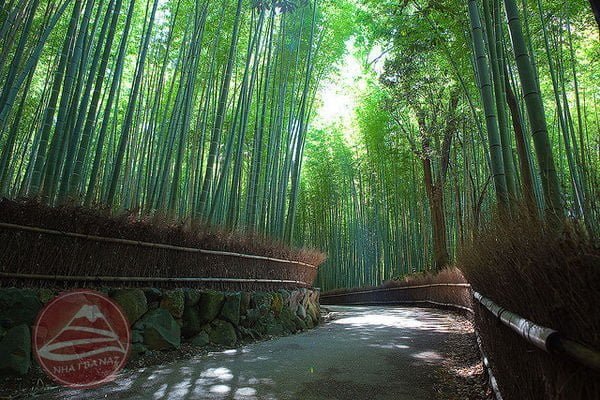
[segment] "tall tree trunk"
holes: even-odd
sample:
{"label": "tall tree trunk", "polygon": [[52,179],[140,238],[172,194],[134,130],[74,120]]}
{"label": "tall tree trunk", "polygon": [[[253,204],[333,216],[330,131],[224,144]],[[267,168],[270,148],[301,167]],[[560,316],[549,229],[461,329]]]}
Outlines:
{"label": "tall tree trunk", "polygon": [[548,135],[544,108],[532,60],[527,48],[523,34],[518,9],[515,0],[504,0],[514,55],[521,83],[531,129],[539,167],[547,214],[561,219],[563,214],[560,188],[554,160],[552,148]]}
{"label": "tall tree trunk", "polygon": [[522,182],[522,187],[525,203],[530,214],[533,216],[537,215],[537,209],[535,199],[535,195],[533,187],[533,182],[531,174],[531,166],[529,161],[529,157],[525,141],[526,139],[521,120],[521,116],[518,104],[515,96],[507,76],[505,77],[506,97],[511,115],[512,123],[515,134],[519,165]]}
{"label": "tall tree trunk", "polygon": [[54,118],[66,69],[72,41],[79,14],[80,4],[78,1],[73,9],[69,25],[66,36],[63,42],[59,64],[55,73],[53,85],[50,100],[46,109],[44,120],[40,133],[40,142],[37,153],[33,170],[32,181],[29,194],[35,196],[39,195],[43,182],[44,168],[48,168],[46,164],[47,150],[54,121]]}
{"label": "tall tree trunk", "polygon": [[504,207],[508,206],[509,202],[502,150],[502,144],[499,131],[492,87],[490,79],[490,71],[489,66],[485,52],[485,46],[479,10],[475,0],[469,0],[469,11],[476,62],[480,90],[486,118],[486,125],[490,149],[492,173],[495,186],[497,199],[500,206]]}
{"label": "tall tree trunk", "polygon": [[141,50],[132,87],[127,109],[123,123],[118,147],[115,159],[113,165],[112,175],[108,192],[107,200],[107,204],[113,205],[114,200],[120,176],[120,172],[126,148],[128,142],[135,110],[137,106],[137,101],[145,65],[148,48],[157,8],[158,4],[158,0],[152,0],[153,4],[152,9],[147,28],[142,39]]}
{"label": "tall tree trunk", "polygon": [[[489,53],[489,59],[491,67],[494,97],[496,105],[497,119],[502,147],[502,151],[509,201],[514,201],[516,198],[516,190],[512,144],[508,129],[506,110],[506,105],[504,89],[502,48],[496,44],[503,39],[500,37],[495,37],[495,35],[501,35],[502,29],[495,29],[498,24],[495,23],[498,18],[499,8],[496,7],[496,15],[492,15],[492,10],[489,4],[491,0],[484,0],[484,17],[486,29],[487,45]],[[493,0],[495,4],[500,0]]]}
{"label": "tall tree trunk", "polygon": [[227,104],[227,99],[230,87],[238,41],[238,36],[242,11],[243,0],[238,0],[229,53],[225,72],[221,86],[215,120],[211,134],[211,138],[206,170],[202,186],[199,202],[199,206],[201,215],[206,216],[208,208],[209,196],[209,192],[213,183],[214,170],[217,159],[218,146],[222,132]]}
{"label": "tall tree trunk", "polygon": [[597,23],[599,28],[600,28],[600,2],[599,4],[598,0],[589,0],[589,1]]}
{"label": "tall tree trunk", "polygon": [[[122,1],[118,0],[115,9],[115,0],[110,0],[102,24],[86,83],[72,131],[73,142],[68,151],[65,162],[65,168],[61,185],[61,196],[64,200],[68,197],[75,198],[79,191],[84,160],[87,153],[91,133],[95,121],[98,104],[108,61],[120,10]],[[104,44],[105,39],[109,26],[110,21],[112,35],[108,37],[108,42]],[[92,95],[92,87],[95,80],[96,86]]]}
{"label": "tall tree trunk", "polygon": [[444,209],[444,194],[443,185],[440,178],[436,184],[434,180],[430,156],[431,150],[425,120],[423,115],[418,117],[421,139],[422,154],[421,155],[423,171],[424,183],[431,213],[433,248],[433,267],[437,270],[444,268],[449,262],[449,257],[447,249],[446,224]]}
{"label": "tall tree trunk", "polygon": [[[115,64],[115,71],[113,75],[112,81],[105,107],[104,113],[97,141],[95,155],[94,155],[86,193],[84,203],[87,206],[91,205],[98,176],[106,132],[107,132],[113,103],[119,86],[120,85],[128,38],[135,5],[135,0],[131,0],[128,10],[124,28]],[[94,128],[89,117],[86,125],[90,124],[90,129]],[[109,37],[113,37],[114,31],[110,30]],[[82,160],[86,155],[82,153]],[[116,11],[114,16],[119,17]],[[113,27],[111,22],[111,29]],[[88,116],[90,115],[88,110]]]}

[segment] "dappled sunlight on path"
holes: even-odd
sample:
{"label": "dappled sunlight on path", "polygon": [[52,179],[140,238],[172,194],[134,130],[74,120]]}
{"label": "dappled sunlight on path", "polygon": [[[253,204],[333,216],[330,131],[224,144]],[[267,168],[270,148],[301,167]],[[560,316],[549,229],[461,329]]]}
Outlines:
{"label": "dappled sunlight on path", "polygon": [[385,307],[330,307],[336,317],[333,321],[306,333],[248,345],[244,347],[179,361],[165,366],[153,367],[124,373],[116,381],[97,389],[84,391],[62,389],[45,393],[38,398],[59,399],[67,398],[158,399],[359,399],[367,398],[388,399],[430,399],[435,395],[432,382],[445,357],[442,345],[448,336],[466,334],[453,324],[453,316],[442,311],[414,308],[410,309]]}

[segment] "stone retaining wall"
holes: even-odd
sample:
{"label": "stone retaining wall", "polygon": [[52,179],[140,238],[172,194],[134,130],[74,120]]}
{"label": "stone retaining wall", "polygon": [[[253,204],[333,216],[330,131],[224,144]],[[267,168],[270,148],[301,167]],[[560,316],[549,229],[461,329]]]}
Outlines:
{"label": "stone retaining wall", "polygon": [[[166,351],[179,348],[182,342],[189,342],[195,346],[201,347],[210,344],[232,347],[240,340],[257,340],[264,337],[284,335],[312,328],[320,322],[319,291],[306,289],[282,290],[271,292],[222,292],[210,290],[185,289],[162,290],[155,288],[101,288],[97,290],[103,292],[119,304],[130,323],[132,330],[132,354],[140,354],[149,351]],[[0,288],[0,375],[13,374],[23,375],[28,372],[34,359],[31,349],[31,329],[40,310],[57,295],[58,291],[47,289]]]}

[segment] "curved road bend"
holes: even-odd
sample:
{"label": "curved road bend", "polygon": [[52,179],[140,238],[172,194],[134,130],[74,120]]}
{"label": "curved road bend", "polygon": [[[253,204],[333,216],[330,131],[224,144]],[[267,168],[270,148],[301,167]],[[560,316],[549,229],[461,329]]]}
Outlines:
{"label": "curved road bend", "polygon": [[252,344],[241,348],[174,362],[165,366],[157,366],[123,373],[116,381],[96,389],[82,391],[62,389],[47,392],[36,397],[42,399],[262,399],[357,399],[432,400],[436,395],[432,382],[448,355],[444,345],[449,336],[465,334],[456,324],[456,317],[447,312],[421,308],[369,307],[328,306],[335,314],[335,319],[313,330],[300,334]]}

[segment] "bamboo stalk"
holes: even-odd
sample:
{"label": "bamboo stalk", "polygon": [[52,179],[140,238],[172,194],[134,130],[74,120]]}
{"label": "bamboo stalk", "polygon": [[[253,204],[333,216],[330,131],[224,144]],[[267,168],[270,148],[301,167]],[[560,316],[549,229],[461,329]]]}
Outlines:
{"label": "bamboo stalk", "polygon": [[233,252],[210,250],[163,244],[152,243],[140,241],[96,236],[70,232],[64,232],[42,228],[18,225],[7,223],[0,223],[0,228],[26,231],[63,236],[108,243],[114,243],[144,247],[149,248],[154,248],[179,251],[212,255],[242,258],[267,261],[288,264],[293,264],[306,266],[315,269],[319,267],[299,261],[294,261],[255,255],[251,255]]}

